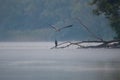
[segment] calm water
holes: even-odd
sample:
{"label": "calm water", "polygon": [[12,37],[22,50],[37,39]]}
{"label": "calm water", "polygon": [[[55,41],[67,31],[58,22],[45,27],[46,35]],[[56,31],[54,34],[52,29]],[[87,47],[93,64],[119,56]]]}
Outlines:
{"label": "calm water", "polygon": [[0,80],[120,80],[120,49],[58,49],[56,50],[57,49],[50,50],[52,49],[40,49],[30,48],[15,49],[1,48],[0,51]]}

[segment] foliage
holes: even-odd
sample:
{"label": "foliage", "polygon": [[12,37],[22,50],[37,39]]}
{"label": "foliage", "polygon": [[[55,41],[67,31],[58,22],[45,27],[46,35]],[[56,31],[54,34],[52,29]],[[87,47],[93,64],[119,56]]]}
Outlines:
{"label": "foliage", "polygon": [[91,4],[92,5],[96,5],[96,9],[93,10],[93,13],[97,15],[104,14],[109,21],[112,28],[116,33],[118,35],[114,38],[119,39],[120,39],[120,0],[93,0]]}

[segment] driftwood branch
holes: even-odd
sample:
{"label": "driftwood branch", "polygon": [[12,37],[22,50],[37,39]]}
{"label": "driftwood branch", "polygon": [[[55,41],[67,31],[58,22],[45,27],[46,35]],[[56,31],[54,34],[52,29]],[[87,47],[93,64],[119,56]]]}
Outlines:
{"label": "driftwood branch", "polygon": [[103,41],[103,39],[94,34],[85,24],[83,24],[81,20],[79,19],[81,18],[77,18],[77,19],[82,26],[83,27],[87,30],[87,33],[88,31],[91,35],[93,37],[101,41]]}
{"label": "driftwood branch", "polygon": [[[50,49],[60,49],[58,48],[62,49],[60,48],[65,48],[76,45],[77,46],[79,46],[76,48],[120,48],[120,40],[111,40],[107,41],[87,41],[73,42],[68,42],[70,41],[66,42],[64,42],[57,45],[59,46],[55,47],[55,46]],[[89,46],[82,45],[85,43],[100,43],[97,45],[87,45]]]}
{"label": "driftwood branch", "polygon": [[[62,48],[66,48],[74,45],[78,47],[79,48],[120,48],[120,39],[118,40],[110,40],[106,41],[104,40],[100,37],[95,34],[84,24],[82,22],[78,17],[77,19],[82,26],[83,27],[85,28],[87,32],[91,34],[91,36],[97,39],[97,41],[85,41],[75,42],[71,42],[69,41],[61,43],[56,46],[55,46],[50,49],[55,49],[53,48],[57,49]],[[100,43],[97,45],[82,45],[85,43]]]}

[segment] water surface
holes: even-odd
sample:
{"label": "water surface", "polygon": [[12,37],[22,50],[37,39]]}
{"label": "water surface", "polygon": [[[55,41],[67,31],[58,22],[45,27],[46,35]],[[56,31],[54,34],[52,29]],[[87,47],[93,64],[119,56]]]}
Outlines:
{"label": "water surface", "polygon": [[120,54],[120,50],[118,49],[53,49],[51,50],[47,44],[47,48],[41,48],[42,45],[43,47],[43,44],[40,46],[40,44],[35,44],[27,43],[27,45],[26,47],[24,43],[24,47],[17,43],[17,47],[16,44],[12,45],[9,42],[9,47],[8,44],[0,45],[1,46],[3,46],[0,49],[0,80],[120,80],[120,58],[119,60]]}

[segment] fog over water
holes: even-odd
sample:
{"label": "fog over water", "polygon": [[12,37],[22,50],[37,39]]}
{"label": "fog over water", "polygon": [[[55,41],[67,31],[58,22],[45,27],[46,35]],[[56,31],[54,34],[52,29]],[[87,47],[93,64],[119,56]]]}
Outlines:
{"label": "fog over water", "polygon": [[54,43],[48,42],[40,43],[42,42],[26,42],[28,43],[20,42],[7,42],[5,43],[0,43],[0,80],[120,80],[120,58],[119,60],[120,54],[120,49],[78,49],[74,48],[66,49],[49,49],[54,46]]}
{"label": "fog over water", "polygon": [[[94,33],[100,37],[101,37],[106,40],[111,40],[115,35],[114,31],[111,28],[108,21],[105,17],[104,15],[98,16],[94,15],[92,11],[95,7],[96,6],[91,6],[90,3],[93,0],[68,0],[70,1],[64,0],[0,0],[0,41],[53,41],[56,36],[57,35],[58,36],[57,39],[62,41],[65,40],[92,40],[94,39],[80,24],[76,19],[78,16],[84,24]],[[49,26],[52,25],[56,26],[56,28],[60,28],[71,24],[74,26],[70,28],[63,30],[57,34],[56,33],[55,34],[54,30]]]}

